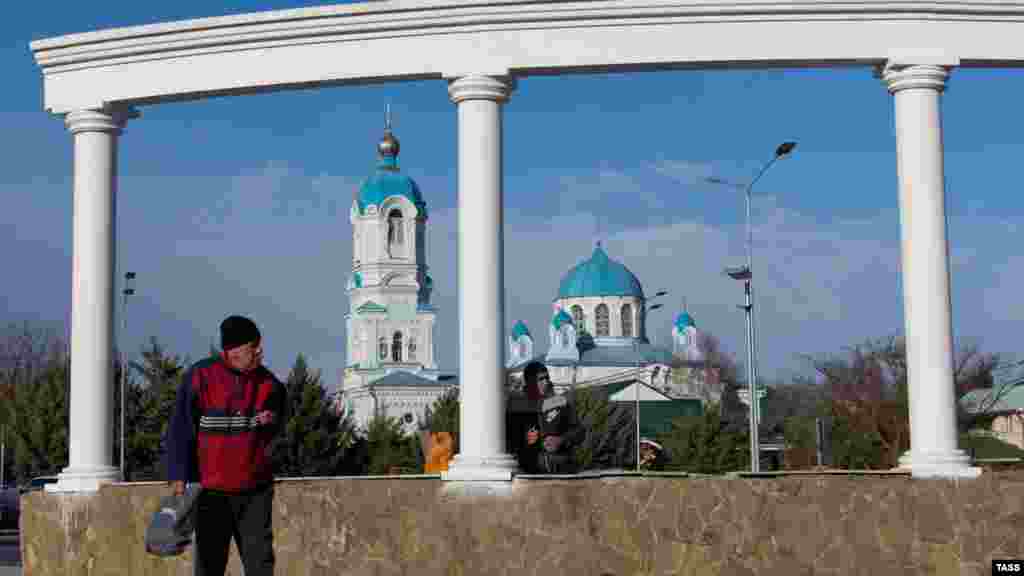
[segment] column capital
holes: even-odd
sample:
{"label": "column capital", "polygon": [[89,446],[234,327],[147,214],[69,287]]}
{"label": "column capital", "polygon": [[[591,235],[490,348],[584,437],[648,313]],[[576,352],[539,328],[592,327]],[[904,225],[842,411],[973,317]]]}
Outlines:
{"label": "column capital", "polygon": [[65,115],[65,125],[72,134],[83,132],[105,132],[120,133],[129,119],[139,118],[140,114],[132,107],[104,109],[92,109],[76,110]]}
{"label": "column capital", "polygon": [[946,85],[952,66],[932,64],[898,64],[889,62],[879,69],[878,75],[884,82],[888,90],[892,94],[908,89],[930,89],[942,92]]}
{"label": "column capital", "polygon": [[515,88],[515,79],[509,76],[468,75],[457,78],[450,82],[448,91],[451,101],[456,104],[468,100],[487,100],[499,102],[506,102]]}

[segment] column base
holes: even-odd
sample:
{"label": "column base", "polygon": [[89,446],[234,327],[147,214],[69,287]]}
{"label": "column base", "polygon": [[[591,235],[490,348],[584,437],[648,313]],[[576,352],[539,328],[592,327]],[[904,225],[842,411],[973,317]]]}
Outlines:
{"label": "column base", "polygon": [[511,481],[514,473],[518,470],[518,461],[510,454],[501,454],[485,457],[470,457],[458,453],[452,460],[448,470],[442,472],[442,480],[447,481]]}
{"label": "column base", "polygon": [[58,476],[58,482],[45,485],[46,492],[55,493],[70,493],[97,492],[102,485],[120,481],[120,468],[110,466],[91,467],[65,468]]}
{"label": "column base", "polygon": [[978,478],[981,473],[981,468],[970,466],[971,458],[963,451],[958,449],[948,452],[916,452],[912,450],[904,453],[899,459],[899,468],[909,470],[913,478]]}

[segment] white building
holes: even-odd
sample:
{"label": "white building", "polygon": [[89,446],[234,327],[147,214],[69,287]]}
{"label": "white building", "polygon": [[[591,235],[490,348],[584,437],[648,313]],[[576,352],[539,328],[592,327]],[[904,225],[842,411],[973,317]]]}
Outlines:
{"label": "white building", "polygon": [[[640,281],[627,267],[609,257],[599,242],[590,257],[569,270],[561,279],[549,325],[549,350],[543,354],[534,354],[534,341],[527,326],[521,321],[516,323],[509,338],[510,387],[521,387],[520,370],[531,360],[541,361],[547,366],[552,382],[559,393],[575,386],[596,386],[628,381],[641,381],[652,388],[673,398],[720,399],[720,392],[713,378],[707,378],[699,343],[699,333],[691,316],[686,311],[678,316],[673,329],[673,350],[652,345],[646,334],[647,301]],[[673,370],[673,351],[676,366],[683,365]]]}
{"label": "white building", "polygon": [[436,364],[433,332],[437,310],[430,302],[432,283],[426,262],[425,240],[428,217],[426,204],[415,181],[399,171],[397,160],[400,147],[388,124],[378,148],[379,158],[376,171],[362,183],[355,196],[350,212],[353,234],[352,272],[347,287],[350,309],[346,317],[347,339],[347,361],[337,399],[339,411],[352,415],[358,426],[365,427],[376,411],[402,420],[408,431],[413,431],[435,399],[457,384],[454,378],[440,375]]}

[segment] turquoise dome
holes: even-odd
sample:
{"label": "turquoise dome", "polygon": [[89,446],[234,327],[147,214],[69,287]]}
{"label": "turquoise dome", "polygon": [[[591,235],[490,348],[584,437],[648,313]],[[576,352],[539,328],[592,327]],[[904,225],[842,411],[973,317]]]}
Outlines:
{"label": "turquoise dome", "polygon": [[520,319],[514,326],[512,330],[512,335],[513,339],[517,339],[525,335],[530,336],[529,330],[525,324]]}
{"label": "turquoise dome", "polygon": [[555,329],[560,329],[562,325],[566,324],[573,325],[573,321],[571,316],[562,309],[558,309],[560,310],[553,316],[552,320],[552,324]]}
{"label": "turquoise dome", "polygon": [[571,269],[561,280],[557,298],[568,298],[602,296],[630,296],[640,298],[644,297],[642,287],[635,275],[622,264],[609,258],[599,243],[590,258]]}
{"label": "turquoise dome", "polygon": [[395,196],[403,196],[416,206],[422,215],[426,216],[426,206],[418,186],[414,180],[398,171],[397,158],[399,148],[397,139],[387,130],[382,141],[378,146],[380,158],[375,173],[365,180],[360,187],[356,196],[357,205],[360,214],[364,214],[367,206],[374,205],[380,206],[387,198]]}
{"label": "turquoise dome", "polygon": [[675,326],[680,332],[691,326],[696,327],[695,323],[693,319],[687,312],[683,312],[676,317],[674,324]]}

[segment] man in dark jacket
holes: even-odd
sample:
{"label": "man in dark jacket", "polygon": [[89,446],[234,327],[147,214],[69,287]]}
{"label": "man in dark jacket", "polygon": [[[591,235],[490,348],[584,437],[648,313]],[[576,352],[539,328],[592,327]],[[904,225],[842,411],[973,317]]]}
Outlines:
{"label": "man in dark jacket", "polygon": [[186,483],[198,481],[202,488],[196,504],[196,544],[198,576],[224,576],[230,542],[233,536],[247,576],[272,576],[274,564],[272,536],[273,476],[270,444],[287,419],[287,395],[284,385],[262,365],[262,345],[260,332],[251,319],[231,315],[220,324],[222,355],[197,362],[187,371],[177,391],[176,403],[167,434],[168,454],[168,475],[176,494],[184,494]]}
{"label": "man in dark jacket", "polygon": [[525,367],[523,372],[527,396],[536,412],[536,421],[527,428],[526,443],[521,452],[519,460],[526,473],[555,474],[565,474],[574,472],[573,445],[572,439],[576,434],[577,425],[573,406],[566,395],[555,395],[546,367],[539,362],[532,362]]}

